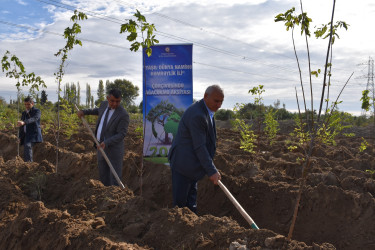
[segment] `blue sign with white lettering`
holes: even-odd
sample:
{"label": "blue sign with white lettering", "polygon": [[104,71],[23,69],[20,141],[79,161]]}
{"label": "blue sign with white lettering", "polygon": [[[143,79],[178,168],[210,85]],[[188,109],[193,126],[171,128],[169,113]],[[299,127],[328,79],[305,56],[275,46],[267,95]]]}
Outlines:
{"label": "blue sign with white lettering", "polygon": [[166,158],[174,136],[177,132],[178,124],[184,110],[192,104],[193,98],[192,94],[193,90],[192,67],[192,44],[180,44],[176,45],[160,45],[152,46],[152,54],[149,58],[143,49],[143,111],[144,139],[143,152],[144,156],[157,157],[163,157],[164,159],[157,162],[167,162]]}

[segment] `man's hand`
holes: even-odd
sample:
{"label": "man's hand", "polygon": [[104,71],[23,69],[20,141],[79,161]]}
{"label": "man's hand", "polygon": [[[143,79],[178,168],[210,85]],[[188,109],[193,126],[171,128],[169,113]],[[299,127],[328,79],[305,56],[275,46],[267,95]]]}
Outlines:
{"label": "man's hand", "polygon": [[105,144],[106,143],[102,142],[101,141],[100,146],[103,150],[105,148]]}
{"label": "man's hand", "polygon": [[17,121],[17,127],[21,127],[21,126],[25,125],[25,122],[21,121]]}
{"label": "man's hand", "polygon": [[218,185],[218,181],[221,180],[221,176],[219,172],[216,173],[209,177],[209,178],[213,183],[214,185]]}
{"label": "man's hand", "polygon": [[84,116],[84,114],[82,110],[81,110],[77,112],[77,116],[80,118]]}

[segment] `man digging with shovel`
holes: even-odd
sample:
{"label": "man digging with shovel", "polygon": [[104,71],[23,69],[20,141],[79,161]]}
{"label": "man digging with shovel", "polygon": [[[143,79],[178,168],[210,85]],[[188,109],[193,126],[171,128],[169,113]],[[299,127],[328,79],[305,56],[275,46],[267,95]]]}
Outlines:
{"label": "man digging with shovel", "polygon": [[224,99],[224,94],[222,89],[217,85],[211,85],[206,90],[203,99],[191,105],[184,113],[179,123],[177,134],[173,141],[168,158],[170,162],[172,174],[173,202],[173,206],[183,207],[187,207],[196,214],[197,210],[197,182],[206,175],[209,176],[210,179],[216,186],[221,177],[213,162],[213,158],[216,150],[216,130],[215,121],[213,115],[221,106]]}
{"label": "man digging with shovel", "polygon": [[[120,105],[122,97],[121,92],[117,89],[111,89],[107,97],[107,101],[102,102],[99,108],[81,110],[77,112],[78,117],[82,118],[85,115],[97,115],[98,118],[96,126],[95,135],[100,147],[98,151],[104,151],[106,156],[110,161],[111,165],[110,167],[105,157],[101,152],[97,152],[98,168],[101,182],[106,186],[116,185],[124,186],[117,179],[122,177],[122,167],[124,152],[124,138],[128,130],[129,120],[129,116],[126,110]],[[112,166],[117,174],[115,177],[111,172]]]}

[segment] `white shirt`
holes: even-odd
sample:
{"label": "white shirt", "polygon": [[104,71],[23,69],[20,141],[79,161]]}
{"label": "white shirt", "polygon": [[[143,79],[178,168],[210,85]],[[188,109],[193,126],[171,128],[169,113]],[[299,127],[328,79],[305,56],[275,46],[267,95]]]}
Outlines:
{"label": "white shirt", "polygon": [[207,106],[205,102],[204,102],[210,117],[211,123],[213,127],[213,122],[214,112],[210,110]]}
{"label": "white shirt", "polygon": [[[98,127],[97,134],[97,140],[100,141],[101,134],[103,125],[104,119],[106,115],[107,110],[108,112],[108,107],[107,107],[101,118],[101,120]],[[116,109],[110,109],[109,111],[107,123],[108,125],[108,121],[112,118],[111,117],[113,114],[115,110]]]}

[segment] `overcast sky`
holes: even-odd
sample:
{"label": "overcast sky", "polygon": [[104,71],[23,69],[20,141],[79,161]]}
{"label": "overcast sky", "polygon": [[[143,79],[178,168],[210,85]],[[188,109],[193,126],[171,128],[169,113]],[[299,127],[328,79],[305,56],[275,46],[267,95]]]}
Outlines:
{"label": "overcast sky", "polygon": [[[148,22],[154,23],[157,29],[156,37],[162,44],[193,43],[193,86],[195,99],[201,99],[205,88],[212,84],[220,84],[226,93],[223,108],[232,109],[236,103],[251,103],[255,99],[248,93],[249,89],[262,84],[266,90],[263,96],[265,105],[273,104],[277,99],[289,109],[295,111],[297,107],[294,88],[297,87],[298,95],[302,96],[297,65],[293,50],[291,32],[286,30],[283,23],[274,23],[274,17],[293,7],[300,13],[300,5],[298,0],[183,0],[133,1],[111,0],[0,0],[0,52],[1,58],[7,49],[22,61],[27,71],[41,76],[47,84],[47,92],[49,100],[56,101],[57,97],[54,76],[61,60],[53,55],[66,44],[61,35],[65,28],[72,25],[69,20],[75,8],[88,14],[88,20],[81,22],[82,32],[79,38],[84,42],[82,47],[76,46],[69,55],[63,83],[79,82],[81,87],[81,102],[85,103],[85,85],[89,83],[95,98],[99,80],[113,80],[119,78],[130,80],[142,90],[142,62],[141,53],[131,52],[125,35],[119,33],[121,24],[138,9],[146,16]],[[333,65],[330,98],[335,99],[343,86],[353,72],[354,74],[341,96],[340,110],[360,114],[360,104],[361,92],[367,87],[368,65],[369,59],[374,53],[375,35],[372,28],[375,12],[375,3],[371,0],[337,0],[334,21],[344,21],[350,25],[348,30],[339,30],[340,39],[335,42],[333,49]],[[327,0],[304,0],[303,5],[304,10],[312,20],[311,26],[312,30],[330,21],[332,11],[333,1]],[[313,70],[323,69],[328,44],[328,40],[315,39],[313,35],[308,39]],[[294,34],[302,68],[305,93],[310,98],[305,40],[297,29]],[[16,90],[14,79],[8,79],[1,71],[0,76],[0,95],[8,101],[10,97],[15,98]],[[313,78],[314,109],[318,109],[322,88],[323,77]],[[142,101],[140,96],[135,103]],[[27,94],[27,88],[22,89]]]}

